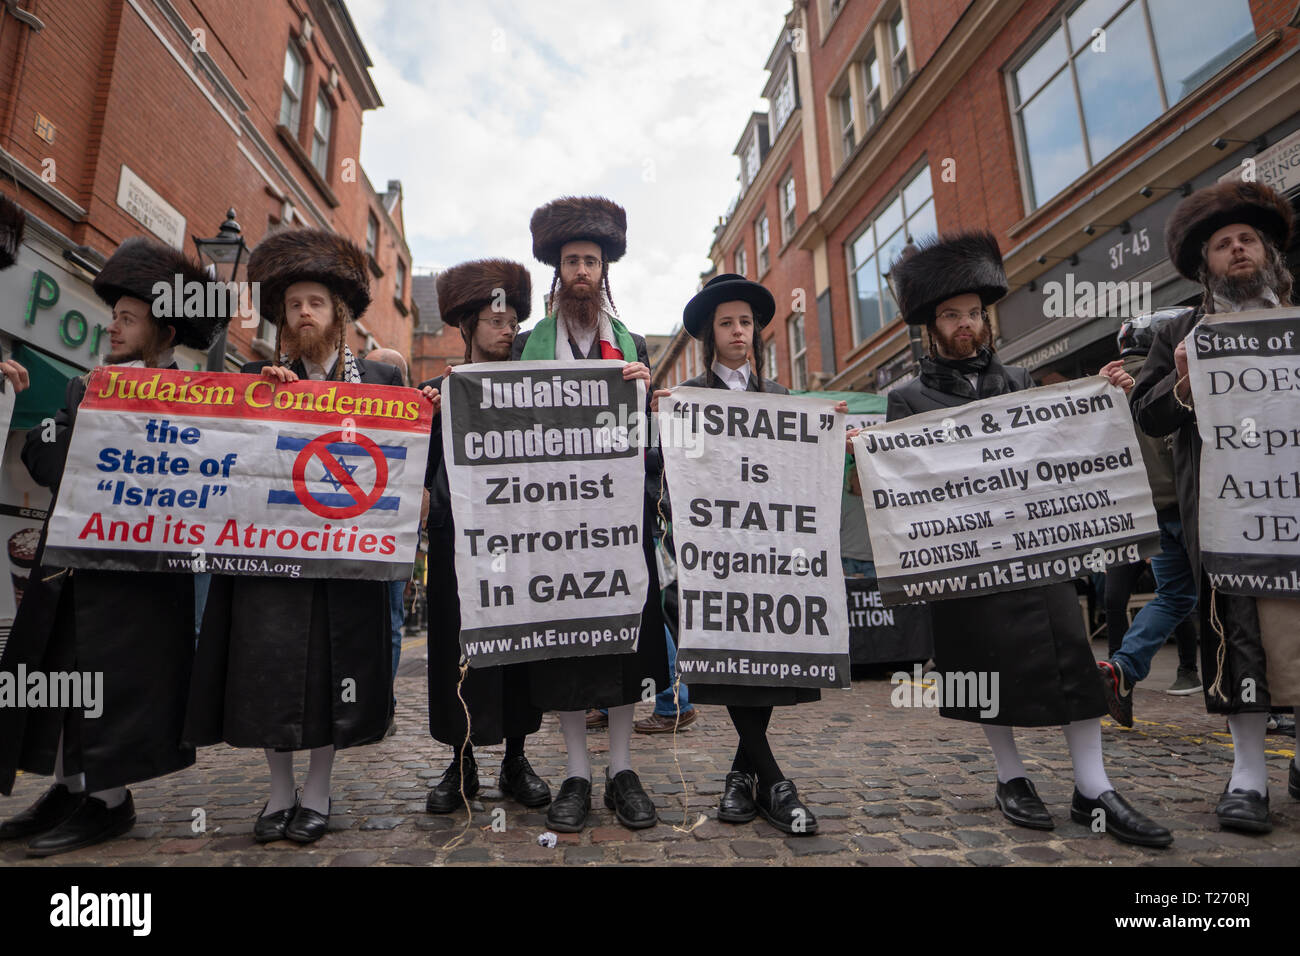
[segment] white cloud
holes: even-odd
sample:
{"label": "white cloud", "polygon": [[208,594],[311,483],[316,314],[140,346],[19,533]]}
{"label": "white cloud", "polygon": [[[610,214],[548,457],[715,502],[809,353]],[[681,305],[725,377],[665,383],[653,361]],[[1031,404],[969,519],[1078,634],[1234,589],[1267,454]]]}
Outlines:
{"label": "white cloud", "polygon": [[373,61],[372,77],[386,106],[366,115],[361,162],[374,182],[402,179],[407,240],[417,266],[447,266],[466,259],[502,255],[528,263],[534,278],[534,316],[551,281],[551,269],[532,258],[528,224],[533,208],[564,194],[604,194],[628,209],[629,253],[611,269],[611,287],[620,311],[634,331],[657,333],[672,330],[705,268],[714,225],[737,190],[737,159],[730,153],[752,110],[764,108],[765,59],[776,41],[791,0],[668,0],[644,4],[624,2],[411,2],[407,0],[348,0],[348,7]]}

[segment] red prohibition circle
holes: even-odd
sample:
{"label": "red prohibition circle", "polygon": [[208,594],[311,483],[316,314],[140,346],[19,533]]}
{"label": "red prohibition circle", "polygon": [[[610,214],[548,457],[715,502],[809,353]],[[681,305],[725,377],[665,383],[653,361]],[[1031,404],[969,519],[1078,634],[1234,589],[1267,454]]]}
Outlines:
{"label": "red prohibition circle", "polygon": [[[386,487],[388,472],[387,460],[382,451],[371,439],[358,433],[346,440],[342,431],[334,431],[318,437],[307,444],[299,453],[294,463],[292,473],[294,491],[298,499],[309,511],[323,518],[344,519],[355,517],[365,512],[378,501]],[[359,446],[371,457],[376,469],[376,484],[369,493],[363,493],[353,478],[328,451],[328,445],[336,441],[348,441]],[[333,475],[354,499],[354,505],[336,506],[322,505],[307,487],[305,476],[307,466],[318,457],[329,473]]]}

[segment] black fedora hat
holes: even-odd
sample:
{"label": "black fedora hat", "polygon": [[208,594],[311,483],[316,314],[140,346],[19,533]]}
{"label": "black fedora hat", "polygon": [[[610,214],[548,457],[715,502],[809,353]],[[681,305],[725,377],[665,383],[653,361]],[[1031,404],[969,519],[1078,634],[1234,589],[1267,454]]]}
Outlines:
{"label": "black fedora hat", "polygon": [[715,311],[719,304],[734,301],[743,301],[749,304],[753,310],[756,331],[761,330],[770,322],[775,313],[776,306],[774,297],[764,286],[736,274],[720,274],[709,281],[686,305],[683,312],[683,323],[688,334],[698,339],[711,327]]}

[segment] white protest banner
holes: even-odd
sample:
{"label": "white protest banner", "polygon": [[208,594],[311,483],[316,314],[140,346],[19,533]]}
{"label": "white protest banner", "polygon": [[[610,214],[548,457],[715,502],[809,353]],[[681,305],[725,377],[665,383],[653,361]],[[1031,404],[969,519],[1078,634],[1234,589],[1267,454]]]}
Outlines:
{"label": "white protest banner", "polygon": [[1275,309],[1208,317],[1191,330],[1186,341],[1189,377],[1202,447],[1200,470],[1199,525],[1201,560],[1213,586],[1227,593],[1265,597],[1300,598],[1300,405],[1300,309]]}
{"label": "white protest banner", "polygon": [[442,414],[444,450],[456,531],[455,559],[461,612],[461,648],[471,667],[549,658],[630,653],[635,651],[650,580],[643,548],[645,389],[643,381],[624,381],[619,361],[523,361],[460,366],[444,380]]}
{"label": "white protest banner", "polygon": [[336,577],[401,580],[409,576],[415,555],[432,413],[429,402],[412,389],[303,380],[284,384],[249,375],[104,366],[91,373],[76,419],[64,474],[51,518],[45,560],[52,565],[112,569],[323,578]]}
{"label": "white protest banner", "polygon": [[865,430],[853,440],[877,574],[885,604],[939,600],[1063,581],[1119,563],[1130,563],[1158,550],[1158,529],[1148,480],[1125,395],[1098,375],[919,414]]}
{"label": "white protest banner", "polygon": [[679,388],[660,402],[659,430],[673,507],[672,527],[677,553],[680,629],[677,659],[683,681],[766,686],[848,687],[850,680],[847,607],[839,549],[841,485],[844,474],[844,431],[842,418],[825,399],[712,389]]}

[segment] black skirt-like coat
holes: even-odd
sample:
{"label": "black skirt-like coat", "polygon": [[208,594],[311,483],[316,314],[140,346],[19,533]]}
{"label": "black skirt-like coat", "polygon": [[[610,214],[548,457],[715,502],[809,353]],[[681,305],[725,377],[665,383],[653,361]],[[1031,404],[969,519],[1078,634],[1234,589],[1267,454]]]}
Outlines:
{"label": "black skirt-like coat", "polygon": [[[198,746],[224,741],[232,746],[300,750],[330,745],[343,748],[375,742],[383,737],[388,724],[392,682],[392,656],[388,581],[338,578],[314,579],[213,575],[197,648],[185,739]],[[402,386],[401,374],[394,366],[357,359],[362,384]],[[251,362],[240,371],[257,375],[268,362]],[[307,377],[301,363],[290,366],[302,378]]]}
{"label": "black skirt-like coat", "polygon": [[[102,673],[102,714],[87,719],[82,709],[0,707],[0,793],[10,794],[17,769],[46,776],[53,773],[60,733],[64,734],[64,774],[84,772],[87,790],[98,791],[158,777],[194,764],[195,751],[181,742],[194,648],[194,582],[191,574],[67,569],[44,564],[48,523],[42,531],[35,562],[0,663],[0,671],[15,673],[20,664],[31,671]],[[87,386],[81,377],[68,381],[65,406],[54,418],[54,440],[46,443],[40,424],[28,432],[21,457],[34,479],[57,495],[78,410]]]}
{"label": "black skirt-like coat", "polygon": [[[1061,583],[930,603],[937,671],[998,675],[998,714],[982,718],[979,707],[940,706],[941,716],[971,722],[1011,726],[1050,726],[1099,717],[1107,712],[1095,658],[1089,646],[1073,583]],[[889,393],[886,419],[891,421],[928,411],[959,406],[975,400],[971,395],[960,395],[936,389],[919,378]],[[1034,387],[1028,371],[1019,367],[1003,367],[1011,392]]]}
{"label": "black skirt-like coat", "polygon": [[[661,485],[662,463],[659,448],[650,446],[646,450],[642,541],[649,579],[648,591],[642,614],[641,629],[636,652],[628,654],[557,658],[527,663],[531,703],[544,711],[574,711],[625,705],[642,700],[647,688],[652,695],[670,685],[661,595],[654,552],[654,530]],[[642,336],[632,333],[638,361],[649,367],[647,346]],[[530,332],[520,332],[512,346],[512,360],[519,360]],[[574,359],[601,359],[600,347],[597,339],[585,356],[573,347]]]}
{"label": "black skirt-like coat", "polygon": [[[427,599],[428,603],[428,631],[427,658],[429,730],[434,739],[456,748],[465,740],[465,706],[468,710],[472,746],[494,745],[506,738],[525,736],[539,730],[543,712],[531,703],[527,664],[469,668],[460,685],[460,612],[455,565],[455,532],[442,438],[441,416],[435,416],[430,437],[426,483],[431,498],[427,524],[429,542]],[[418,386],[440,389],[444,377],[438,377]]]}
{"label": "black skirt-like coat", "polygon": [[[691,703],[757,707],[772,706],[787,706],[819,700],[821,695],[818,688],[783,686],[757,686],[690,682],[688,686]],[[700,375],[681,383],[679,387],[718,388],[728,391],[728,387],[709,369]],[[789,390],[777,382],[764,379],[761,391],[772,394],[789,394]],[[751,372],[747,385],[747,391],[758,392],[757,378]],[[680,633],[679,621],[672,621],[674,633]],[[675,581],[670,586],[675,592],[678,586]]]}

